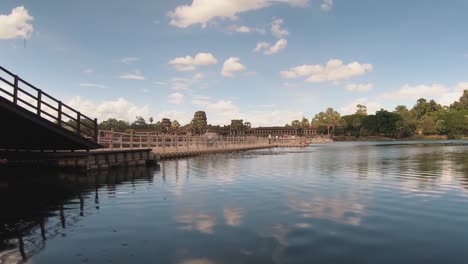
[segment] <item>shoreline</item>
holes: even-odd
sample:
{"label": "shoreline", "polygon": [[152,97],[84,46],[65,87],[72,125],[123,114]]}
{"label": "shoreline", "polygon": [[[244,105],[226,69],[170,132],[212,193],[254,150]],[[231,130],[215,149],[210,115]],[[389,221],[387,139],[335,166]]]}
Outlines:
{"label": "shoreline", "polygon": [[381,141],[430,141],[451,140],[468,140],[468,137],[464,136],[460,138],[449,139],[447,136],[415,136],[403,138],[394,138],[379,136],[358,137],[350,136],[338,136],[340,137],[335,137],[333,138],[334,142],[360,142]]}

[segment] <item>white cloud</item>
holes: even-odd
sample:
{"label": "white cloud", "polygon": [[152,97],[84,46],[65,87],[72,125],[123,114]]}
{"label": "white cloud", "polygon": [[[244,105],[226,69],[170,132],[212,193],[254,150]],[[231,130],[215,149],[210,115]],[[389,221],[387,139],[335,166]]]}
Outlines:
{"label": "white cloud", "polygon": [[217,64],[217,59],[210,53],[199,53],[194,57],[190,56],[182,57],[178,57],[170,61],[169,60],[169,64],[174,66],[174,68],[178,71],[195,71],[197,66],[203,66]]}
{"label": "white cloud", "polygon": [[169,82],[171,86],[171,89],[176,90],[189,90],[191,86],[195,84],[200,82],[204,77],[205,76],[201,73],[196,73],[190,78],[172,78]]}
{"label": "white cloud", "polygon": [[178,105],[182,104],[184,101],[184,95],[180,93],[177,92],[169,95],[168,98],[169,103],[175,104]]}
{"label": "white cloud", "polygon": [[328,61],[325,65],[304,65],[291,68],[289,70],[280,72],[281,76],[284,78],[292,79],[302,77],[307,77],[306,82],[318,83],[321,82],[336,82],[342,80],[348,79],[354,77],[363,75],[373,70],[373,66],[370,64],[362,64],[357,62],[353,62],[349,64],[345,65],[341,60],[333,59]]}
{"label": "white cloud", "polygon": [[188,27],[192,25],[199,24],[203,27],[206,27],[207,23],[214,19],[229,20],[236,20],[239,14],[241,13],[265,8],[277,3],[286,3],[292,6],[297,6],[304,7],[308,5],[308,0],[215,0],[217,1],[209,0],[193,0],[191,5],[184,5],[178,6],[172,11],[167,14],[171,19],[170,24],[175,27],[184,28]]}
{"label": "white cloud", "polygon": [[140,70],[136,70],[132,73],[130,73],[122,75],[119,77],[120,79],[135,80],[145,80],[145,78]]}
{"label": "white cloud", "polygon": [[192,104],[196,106],[206,106],[210,104],[211,102],[211,98],[207,96],[197,95],[193,95],[192,98]]}
{"label": "white cloud", "polygon": [[333,5],[333,0],[323,0],[322,4],[320,6],[322,11],[330,11],[332,9]]}
{"label": "white cloud", "polygon": [[348,91],[365,92],[371,91],[373,88],[373,84],[369,83],[365,84],[348,84],[346,87],[346,88]]}
{"label": "white cloud", "polygon": [[165,82],[158,81],[154,81],[153,84],[159,85],[163,86],[161,85],[167,85],[167,83]]}
{"label": "white cloud", "polygon": [[370,101],[366,98],[359,98],[355,100],[354,100],[340,109],[340,114],[345,115],[355,114],[357,110],[357,106],[358,104],[365,105],[367,108],[369,114],[373,114],[383,108],[384,108],[384,106],[378,102],[372,101]]}
{"label": "white cloud", "polygon": [[140,60],[140,58],[134,57],[127,57],[123,58],[119,61],[125,64],[130,64],[132,63]]}
{"label": "white cloud", "polygon": [[232,25],[228,27],[228,30],[232,32],[243,33],[258,33],[265,34],[265,29],[260,28],[256,27],[240,26],[236,25]]}
{"label": "white cloud", "polygon": [[284,49],[287,47],[288,41],[285,39],[281,39],[277,41],[275,45],[270,45],[272,44],[265,42],[259,42],[254,50],[256,52],[262,52],[267,55],[270,55],[275,54]]}
{"label": "white cloud", "polygon": [[101,122],[110,118],[114,118],[123,120],[131,122],[134,121],[136,116],[141,116],[147,119],[151,116],[150,113],[149,106],[138,107],[138,106],[124,98],[119,98],[115,100],[111,101],[105,101],[98,104],[92,101],[83,99],[80,97],[76,97],[67,102],[71,107],[78,110],[83,113],[92,118],[98,118],[98,121]]}
{"label": "white cloud", "polygon": [[381,99],[400,101],[398,102],[405,101],[411,103],[413,103],[420,98],[424,98],[427,100],[434,100],[442,105],[446,105],[447,106],[458,100],[463,95],[463,91],[468,89],[468,82],[461,82],[456,86],[452,88],[439,84],[425,85],[425,84],[410,86],[412,85],[403,85],[400,89],[382,94],[377,97]]}
{"label": "white cloud", "polygon": [[175,110],[167,110],[159,113],[158,114],[156,118],[156,120],[162,120],[162,118],[168,118],[172,120],[176,120],[182,125],[190,123],[191,119],[192,121],[193,113],[189,113],[181,111]]}
{"label": "white cloud", "polygon": [[444,86],[439,84],[427,85],[420,85],[412,86],[407,84],[395,91],[384,93],[378,97],[383,99],[400,100],[416,100],[420,98],[427,98],[432,99],[439,98],[450,90]]}
{"label": "white cloud", "polygon": [[92,69],[85,69],[83,72],[83,73],[88,75],[93,73],[95,71]]}
{"label": "white cloud", "polygon": [[249,112],[247,121],[251,122],[253,127],[258,127],[263,126],[261,127],[276,126],[283,126],[286,124],[290,124],[292,120],[300,120],[304,116],[303,112],[284,111],[282,110],[274,109],[270,111],[257,111]]}
{"label": "white cloud", "polygon": [[20,6],[13,9],[10,14],[6,15],[0,14],[0,39],[10,39],[21,38],[25,39],[29,38],[34,30],[33,25],[30,23],[35,19],[29,15],[28,10],[26,10],[24,6]]}
{"label": "white cloud", "polygon": [[204,74],[200,73],[198,73],[194,75],[191,80],[194,82],[202,80],[204,78]]}
{"label": "white cloud", "polygon": [[209,111],[228,112],[239,112],[239,108],[236,106],[234,104],[231,100],[220,100],[207,106],[207,110]]}
{"label": "white cloud", "polygon": [[79,85],[82,87],[97,88],[104,89],[108,88],[108,86],[99,84],[91,83],[80,83]]}
{"label": "white cloud", "polygon": [[243,119],[245,116],[240,112],[240,108],[234,104],[234,102],[230,100],[217,100],[219,101],[213,102],[206,106],[207,114],[209,117],[209,123],[219,125],[229,124],[231,119]]}
{"label": "white cloud", "polygon": [[223,77],[233,77],[236,72],[242,71],[246,70],[246,67],[239,62],[240,59],[236,57],[230,57],[224,62],[221,73]]}
{"label": "white cloud", "polygon": [[289,35],[289,32],[286,30],[281,28],[282,23],[283,25],[283,20],[281,19],[277,19],[275,20],[274,20],[271,27],[271,31],[272,35],[279,39],[283,38]]}

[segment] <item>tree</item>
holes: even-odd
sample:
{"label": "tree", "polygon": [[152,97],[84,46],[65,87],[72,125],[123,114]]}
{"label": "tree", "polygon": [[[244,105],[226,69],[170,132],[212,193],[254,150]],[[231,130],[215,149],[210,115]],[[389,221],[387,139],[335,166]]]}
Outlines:
{"label": "tree", "polygon": [[109,119],[104,121],[99,124],[99,129],[104,130],[109,130],[114,129],[114,131],[119,132],[124,132],[125,130],[130,128],[130,126],[128,122],[122,120],[118,120],[113,118],[109,118]]}
{"label": "tree", "polygon": [[358,103],[357,108],[356,114],[359,115],[365,115],[369,114],[367,112],[367,106],[359,104]]}
{"label": "tree", "polygon": [[468,110],[468,90],[464,90],[464,92],[462,96],[459,100],[459,102],[462,108],[462,110]]}
{"label": "tree", "polygon": [[461,111],[462,110],[468,110],[468,90],[464,90],[463,94],[460,98],[459,101],[454,102],[450,107],[450,109]]}
{"label": "tree", "polygon": [[153,117],[150,117],[149,120],[152,125],[154,121]]}
{"label": "tree", "polygon": [[252,126],[250,122],[245,122],[244,124],[246,128],[251,128]]}
{"label": "tree", "polygon": [[300,127],[306,129],[310,127],[310,123],[308,119],[304,117],[303,117],[300,123]]}
{"label": "tree", "polygon": [[430,111],[430,106],[426,99],[422,98],[421,98],[419,99],[418,99],[416,104],[413,108],[416,114],[416,118],[419,120]]}
{"label": "tree", "polygon": [[327,129],[327,133],[331,138],[334,129],[337,127],[341,127],[345,125],[346,123],[341,117],[341,115],[336,111],[332,108],[328,108],[325,112],[321,112],[316,115],[315,116],[312,121],[312,124],[317,127],[324,127]]}
{"label": "tree", "polygon": [[376,112],[376,118],[378,130],[378,133],[384,135],[388,137],[398,137],[397,122],[402,120],[401,116],[397,113],[391,112],[389,112],[383,109],[380,109],[382,110]]}
{"label": "tree", "polygon": [[148,126],[144,118],[140,116],[137,116],[135,121],[131,124],[131,128],[134,129],[144,129],[148,128]]}
{"label": "tree", "polygon": [[291,122],[291,126],[296,129],[300,127],[301,125],[300,121],[299,120],[295,120]]}
{"label": "tree", "polygon": [[400,120],[395,123],[395,127],[397,131],[397,138],[400,138],[402,135],[405,125],[403,120]]}
{"label": "tree", "polygon": [[362,120],[359,118],[355,118],[353,121],[352,125],[356,132],[357,136],[361,135],[360,134],[360,129],[362,125]]}
{"label": "tree", "polygon": [[398,105],[395,109],[394,113],[396,113],[400,115],[402,119],[403,123],[400,131],[399,132],[399,137],[403,137],[410,136],[414,135],[417,127],[418,125],[418,120],[416,117],[416,111],[414,110],[408,110],[406,106],[402,105]]}
{"label": "tree", "polygon": [[421,121],[420,123],[420,127],[424,134],[427,135],[435,134],[437,132],[436,127],[436,123],[432,118],[428,116],[424,116]]}
{"label": "tree", "polygon": [[467,135],[468,133],[468,110],[463,110],[459,111],[451,111],[445,114],[443,117],[447,134],[449,138],[453,138],[456,136],[463,135]]}
{"label": "tree", "polygon": [[180,123],[176,120],[174,120],[171,125],[171,128],[174,130],[176,130],[181,127]]}
{"label": "tree", "polygon": [[231,120],[231,128],[235,130],[239,130],[243,128],[244,126],[243,120]]}
{"label": "tree", "polygon": [[440,119],[439,121],[438,119],[435,125],[437,133],[437,134],[442,135],[447,133],[447,129],[446,127],[445,120]]}

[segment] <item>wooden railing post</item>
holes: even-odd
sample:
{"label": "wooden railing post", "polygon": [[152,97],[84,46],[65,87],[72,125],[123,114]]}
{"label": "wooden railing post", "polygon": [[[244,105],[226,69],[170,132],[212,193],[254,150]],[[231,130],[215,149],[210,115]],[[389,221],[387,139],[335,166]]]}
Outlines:
{"label": "wooden railing post", "polygon": [[62,126],[62,103],[60,100],[58,103],[58,119],[57,119],[59,126]]}
{"label": "wooden railing post", "polygon": [[38,90],[37,99],[37,115],[40,116],[41,116],[41,112],[42,98],[42,91],[40,90]]}
{"label": "wooden railing post", "polygon": [[133,136],[134,132],[133,130],[131,131],[130,132],[130,149],[133,149],[133,143],[134,139],[133,141],[134,137],[134,134]]}
{"label": "wooden railing post", "polygon": [[18,98],[18,76],[15,75],[14,78],[13,96],[13,103],[16,104],[17,104]]}
{"label": "wooden railing post", "polygon": [[99,133],[98,128],[98,122],[96,117],[94,120],[94,141],[97,142],[98,142]]}
{"label": "wooden railing post", "polygon": [[81,114],[79,111],[77,114],[77,134],[80,135],[81,133]]}
{"label": "wooden railing post", "polygon": [[114,128],[111,128],[110,143],[110,149],[112,150],[114,146]]}

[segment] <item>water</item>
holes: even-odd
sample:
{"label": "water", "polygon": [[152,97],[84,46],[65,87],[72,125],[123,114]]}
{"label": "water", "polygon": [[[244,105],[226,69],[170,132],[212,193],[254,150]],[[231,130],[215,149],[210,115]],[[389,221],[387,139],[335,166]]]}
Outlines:
{"label": "water", "polygon": [[298,149],[275,149],[206,156],[162,162],[160,168],[142,168],[115,170],[97,175],[84,176],[55,172],[24,171],[0,172],[0,263],[170,263],[193,264],[236,263],[468,263],[468,146],[431,144],[396,145],[392,143],[341,143]]}

